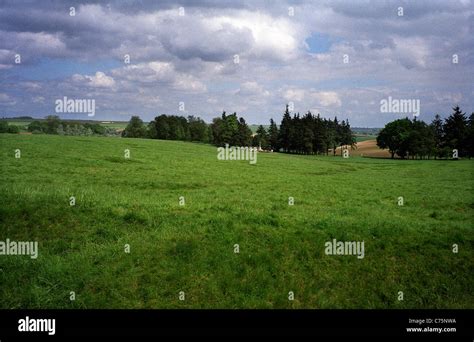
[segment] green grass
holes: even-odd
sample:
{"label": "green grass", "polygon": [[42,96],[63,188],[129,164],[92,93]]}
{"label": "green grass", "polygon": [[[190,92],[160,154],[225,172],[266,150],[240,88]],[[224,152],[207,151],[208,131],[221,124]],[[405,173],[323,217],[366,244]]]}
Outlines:
{"label": "green grass", "polygon": [[378,137],[375,135],[359,135],[355,134],[356,142],[360,142],[370,140],[374,140]]}
{"label": "green grass", "polygon": [[94,122],[92,123],[98,123],[103,126],[106,127],[118,129],[125,129],[128,123],[129,122],[113,122],[103,121],[105,122],[99,121]]}
{"label": "green grass", "polygon": [[[215,147],[200,144],[154,140],[0,134],[1,180],[0,189],[0,240],[39,241],[39,257],[35,260],[25,256],[0,256],[0,308],[473,308],[474,258],[473,210],[474,161],[423,161],[303,156],[261,152],[255,165],[242,161],[217,161]],[[365,241],[365,257],[324,255],[324,243],[334,238],[343,241]],[[131,160],[123,159],[124,149],[130,149]],[[21,159],[14,159],[14,149],[21,149]],[[69,206],[69,196],[76,196],[76,206]],[[404,196],[405,206],[397,206],[398,196]],[[76,291],[76,301],[69,301],[69,291]],[[186,301],[178,301],[179,291],[185,291]],[[288,206],[288,196],[295,197],[295,206]],[[288,301],[288,291],[295,292],[295,301]],[[459,254],[452,253],[453,243],[459,244]],[[404,301],[397,301],[398,291],[404,291]],[[185,196],[185,207],[179,206],[179,196]],[[234,254],[234,244],[240,244],[240,254]],[[131,253],[124,253],[124,244],[130,244]]]}
{"label": "green grass", "polygon": [[9,125],[23,126],[27,126],[33,121],[31,120],[8,120],[7,118],[6,122],[7,121]]}

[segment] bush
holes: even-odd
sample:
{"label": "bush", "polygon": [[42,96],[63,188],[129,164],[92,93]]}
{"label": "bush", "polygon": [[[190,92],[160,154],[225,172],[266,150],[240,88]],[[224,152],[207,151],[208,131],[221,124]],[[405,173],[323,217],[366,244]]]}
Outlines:
{"label": "bush", "polygon": [[18,126],[14,125],[9,125],[8,122],[4,120],[0,120],[0,133],[12,133],[16,134],[20,132],[20,128]]}
{"label": "bush", "polygon": [[8,125],[7,121],[1,120],[0,121],[0,133],[7,133],[8,131]]}
{"label": "bush", "polygon": [[142,120],[137,116],[132,116],[127,126],[123,132],[122,131],[122,135],[123,137],[132,138],[144,138],[147,136],[147,132]]}
{"label": "bush", "polygon": [[32,121],[28,126],[28,131],[35,133],[39,133],[43,132],[43,126],[41,122],[36,120],[34,121]]}
{"label": "bush", "polygon": [[15,125],[9,125],[8,128],[8,133],[11,133],[18,134],[20,131],[19,127]]}

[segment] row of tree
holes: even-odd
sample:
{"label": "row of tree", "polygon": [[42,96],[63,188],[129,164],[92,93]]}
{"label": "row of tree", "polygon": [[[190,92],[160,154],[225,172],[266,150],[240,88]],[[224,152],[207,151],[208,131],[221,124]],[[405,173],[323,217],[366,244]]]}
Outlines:
{"label": "row of tree", "polygon": [[37,120],[32,121],[27,127],[28,131],[37,134],[37,133],[65,135],[82,136],[91,136],[95,135],[108,136],[116,136],[117,132],[116,129],[102,126],[98,123],[66,121],[61,120],[58,116],[50,115],[41,121]]}
{"label": "row of tree", "polygon": [[142,120],[137,116],[132,116],[128,124],[122,133],[122,137],[133,138],[147,138],[169,140],[179,140],[201,142],[208,143],[213,141],[211,129],[202,119],[190,116],[187,119],[180,116],[167,115],[163,114],[156,117],[146,127]]}
{"label": "row of tree", "polygon": [[7,121],[5,120],[0,120],[0,133],[18,133],[20,132],[20,128],[16,125],[9,125]]}
{"label": "row of tree", "polygon": [[228,143],[231,146],[256,146],[256,145],[252,137],[252,132],[243,118],[238,118],[236,113],[228,115],[224,111],[220,118],[214,118],[210,127],[212,138],[212,143],[217,146],[223,146]]}
{"label": "row of tree", "polygon": [[170,140],[178,140],[202,142],[215,144],[217,146],[224,146],[226,143],[233,146],[248,146],[252,145],[252,132],[243,118],[238,118],[236,113],[228,115],[224,111],[221,117],[213,119],[212,124],[209,125],[201,119],[193,116],[186,118],[179,116],[167,115],[163,114],[156,117],[146,127],[142,120],[137,116],[133,116],[125,129],[122,133],[122,137],[135,138],[146,138]]}
{"label": "row of tree", "polygon": [[271,146],[288,153],[313,154],[328,154],[331,149],[335,155],[337,147],[347,146],[352,148],[355,144],[355,138],[351,130],[348,119],[339,123],[337,117],[332,120],[321,118],[319,114],[315,116],[309,110],[302,118],[299,113],[291,117],[287,106],[277,135],[276,133],[277,129],[272,119],[270,128],[268,141]]}
{"label": "row of tree", "polygon": [[443,121],[439,115],[436,115],[430,125],[415,118],[411,120],[407,118],[393,121],[387,124],[379,133],[377,137],[377,144],[380,148],[389,150],[393,159],[395,155],[403,159],[406,158],[449,158],[453,156],[453,150],[457,150],[459,157],[474,157],[474,112],[468,119],[458,106],[453,108],[453,113]]}
{"label": "row of tree", "polygon": [[[209,125],[199,118],[192,116],[186,118],[179,116],[159,115],[146,126],[138,116],[133,116],[122,133],[122,137],[137,138],[149,138],[171,140],[181,140],[211,143],[217,146],[228,144],[232,146],[254,146],[269,150],[303,154],[328,154],[331,149],[335,155],[337,147],[353,147],[356,142],[348,120],[338,122],[337,118],[330,120],[308,112],[302,116],[298,113],[292,116],[287,105],[279,128],[272,118],[268,130],[260,125],[254,135],[243,118],[239,118],[235,112],[229,115],[224,112]],[[390,122],[377,135],[377,145],[383,149],[388,149],[392,157],[396,155],[401,158],[449,158],[455,149],[460,157],[474,157],[474,113],[468,118],[457,105],[450,116],[443,121],[437,114],[431,124],[415,119],[401,119]],[[63,121],[57,116],[49,116],[43,121],[32,121],[28,126],[29,132],[38,133],[69,135],[103,135],[110,136],[117,135],[117,130],[96,123],[90,123]],[[0,133],[18,133],[18,126],[10,125],[4,120],[0,120]]]}
{"label": "row of tree", "polygon": [[133,116],[122,134],[123,137],[136,138],[150,138],[172,140],[196,141],[213,144],[217,146],[223,146],[227,143],[231,146],[253,146],[268,150],[282,151],[289,153],[312,154],[328,154],[331,149],[335,152],[337,147],[346,145],[352,147],[355,141],[348,121],[338,122],[337,117],[333,120],[324,119],[309,112],[302,116],[298,113],[291,116],[287,105],[280,127],[271,118],[268,130],[261,125],[257,129],[256,134],[253,134],[243,117],[239,118],[236,113],[230,114],[223,112],[221,116],[213,119],[209,126],[201,119],[190,115],[187,119],[179,116],[159,115],[146,126],[138,116]]}

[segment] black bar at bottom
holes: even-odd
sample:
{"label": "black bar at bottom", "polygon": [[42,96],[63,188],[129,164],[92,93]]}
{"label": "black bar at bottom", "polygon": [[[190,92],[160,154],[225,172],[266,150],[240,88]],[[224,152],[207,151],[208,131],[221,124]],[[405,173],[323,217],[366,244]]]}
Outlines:
{"label": "black bar at bottom", "polygon": [[[5,337],[18,337],[41,336],[54,338],[60,336],[145,336],[178,335],[302,335],[329,336],[401,336],[419,338],[450,338],[462,336],[474,336],[474,310],[467,310],[0,310],[0,341],[8,341]],[[53,336],[46,332],[19,331],[20,320],[27,318],[31,324],[31,319],[55,319],[55,331]],[[407,328],[421,328],[421,331],[407,330]],[[444,329],[441,333],[438,329]]]}

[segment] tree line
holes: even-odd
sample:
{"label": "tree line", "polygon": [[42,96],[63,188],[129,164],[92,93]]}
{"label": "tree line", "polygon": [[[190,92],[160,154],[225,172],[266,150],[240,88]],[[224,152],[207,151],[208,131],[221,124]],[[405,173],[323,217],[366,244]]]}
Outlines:
{"label": "tree line", "polygon": [[187,118],[163,114],[158,116],[147,125],[137,116],[133,116],[122,134],[123,137],[132,138],[145,138],[192,141],[211,143],[217,146],[223,146],[227,143],[231,146],[252,146],[267,150],[280,151],[288,153],[309,154],[328,154],[331,149],[335,155],[337,146],[353,146],[355,142],[348,120],[338,122],[337,118],[330,120],[313,115],[309,110],[303,117],[299,113],[291,115],[287,105],[279,128],[272,118],[268,129],[260,125],[254,135],[243,117],[238,117],[237,113],[229,114],[223,112],[221,116],[213,119],[211,124],[206,124],[202,119],[191,116]]}
{"label": "tree line", "polygon": [[32,133],[37,134],[55,134],[60,135],[83,136],[117,136],[117,132],[115,128],[105,127],[98,123],[67,121],[61,120],[57,115],[49,115],[43,120],[34,120],[27,125],[27,130]]}
{"label": "tree line", "polygon": [[[343,120],[339,123],[336,116],[333,120],[321,118],[319,114],[315,116],[309,111],[301,117],[299,113],[291,117],[287,106],[280,125],[277,139],[274,138],[272,144],[276,144],[276,147],[288,153],[311,154],[329,154],[330,149],[335,156],[337,147],[341,147],[341,154],[343,145],[352,148],[355,144],[355,138],[353,134],[348,120]],[[273,123],[271,122],[270,129]]]}
{"label": "tree line", "polygon": [[19,127],[16,125],[9,125],[7,121],[3,120],[0,120],[0,133],[19,133],[20,131]]}
{"label": "tree line", "polygon": [[380,148],[389,150],[392,159],[396,155],[402,159],[409,158],[429,159],[432,158],[449,158],[453,156],[453,150],[457,150],[459,157],[474,157],[474,113],[472,113],[468,119],[458,106],[453,108],[453,113],[443,121],[439,115],[436,115],[433,121],[429,124],[416,119],[416,116],[412,121],[408,118],[400,119],[388,123],[379,133],[377,137],[377,144]]}

